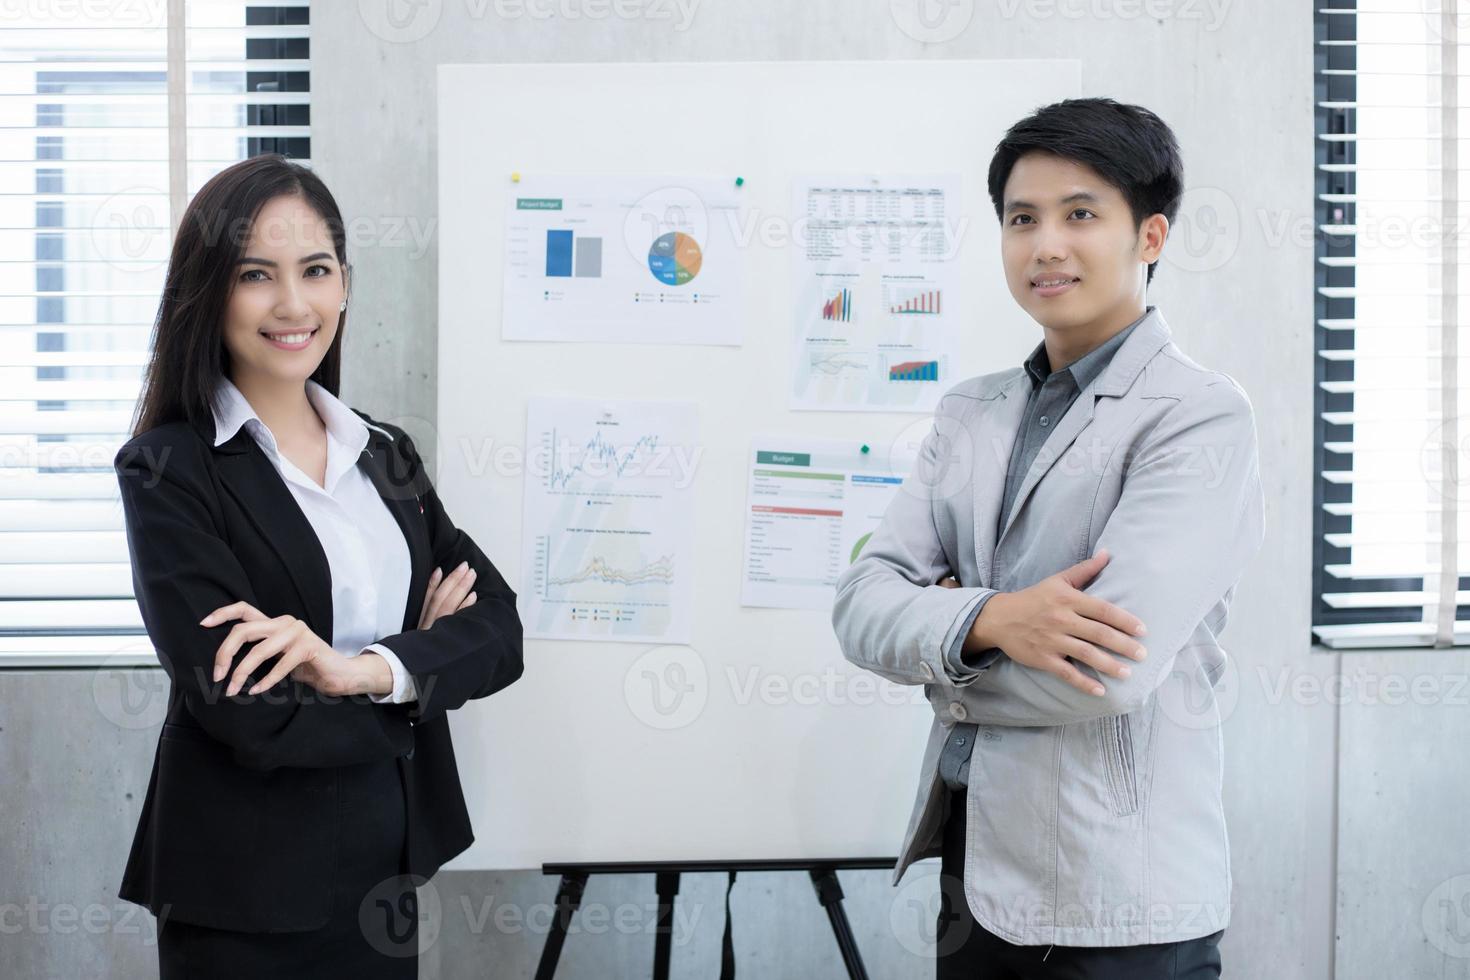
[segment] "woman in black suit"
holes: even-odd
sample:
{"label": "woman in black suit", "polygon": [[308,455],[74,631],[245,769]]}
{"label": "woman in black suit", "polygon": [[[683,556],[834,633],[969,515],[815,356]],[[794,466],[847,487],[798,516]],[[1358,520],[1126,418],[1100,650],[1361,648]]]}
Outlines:
{"label": "woman in black suit", "polygon": [[337,400],[349,273],[342,217],[330,193],[312,171],[276,155],[252,157],[215,175],[190,202],[174,242],[134,435],[115,456],[136,591],[145,626],[171,682],[168,708],[120,894],[158,916],[161,977],[170,978],[415,977],[418,951],[415,888],[473,841],[445,713],[510,685],[522,672],[522,632],[512,589],[472,540],[446,515],[409,435]]}

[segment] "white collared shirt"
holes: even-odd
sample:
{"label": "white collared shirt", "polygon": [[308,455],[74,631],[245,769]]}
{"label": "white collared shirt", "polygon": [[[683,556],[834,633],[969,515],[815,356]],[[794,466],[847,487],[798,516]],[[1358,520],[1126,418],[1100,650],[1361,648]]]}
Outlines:
{"label": "white collared shirt", "polygon": [[374,639],[401,632],[410,581],[410,556],[404,535],[366,472],[356,464],[369,438],[367,423],[317,382],[306,380],[306,396],[327,428],[327,460],[323,487],[280,453],[274,435],[230,379],[223,377],[214,397],[215,446],[225,442],[244,426],[276,467],[317,536],[328,561],[332,588],[333,628],[330,646],[350,658],[369,650],[379,654],[391,666],[394,687],[390,694],[368,696],[377,703],[399,703],[417,699],[414,682],[395,653]]}

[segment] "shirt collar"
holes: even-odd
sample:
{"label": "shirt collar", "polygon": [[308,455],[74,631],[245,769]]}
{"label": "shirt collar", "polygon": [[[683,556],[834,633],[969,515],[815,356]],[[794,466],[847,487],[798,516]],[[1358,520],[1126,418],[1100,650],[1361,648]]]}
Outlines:
{"label": "shirt collar", "polygon": [[[1070,373],[1079,390],[1084,389],[1106,368],[1108,363],[1130,333],[1152,313],[1155,307],[1149,304],[1141,316],[1099,346],[1060,370]],[[1042,384],[1050,374],[1049,361],[1043,340],[1033,351],[1023,365],[1032,379],[1034,387]]]}
{"label": "shirt collar", "polygon": [[[369,440],[368,424],[343,402],[314,380],[308,379],[305,384],[307,397],[323,422],[329,437],[329,487],[335,482],[331,460],[334,440],[345,452],[340,455],[354,465]],[[281,458],[275,437],[234,383],[223,375],[216,387],[212,404],[215,428],[214,446],[219,446],[230,439],[243,427],[277,464]],[[371,426],[388,436],[386,430]]]}

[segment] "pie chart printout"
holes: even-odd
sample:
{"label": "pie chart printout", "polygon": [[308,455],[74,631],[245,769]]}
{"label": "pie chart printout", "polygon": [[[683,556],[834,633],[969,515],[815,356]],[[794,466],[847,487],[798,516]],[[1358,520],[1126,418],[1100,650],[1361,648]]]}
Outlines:
{"label": "pie chart printout", "polygon": [[527,175],[504,189],[502,338],[511,340],[641,344],[739,346],[742,341],[745,264],[753,252],[739,247],[734,231],[747,226],[741,219],[742,198],[733,183],[721,177],[667,174],[547,174]]}
{"label": "pie chart printout", "polygon": [[702,251],[694,238],[682,232],[669,232],[656,238],[649,251],[649,268],[653,275],[665,284],[673,286],[683,285],[694,279],[700,270],[702,261]]}

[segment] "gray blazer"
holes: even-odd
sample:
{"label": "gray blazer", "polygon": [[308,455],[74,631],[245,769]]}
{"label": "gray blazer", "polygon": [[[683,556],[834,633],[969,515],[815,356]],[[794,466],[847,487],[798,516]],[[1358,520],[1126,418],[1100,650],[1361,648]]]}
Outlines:
{"label": "gray blazer", "polygon": [[[960,720],[980,725],[968,778],[964,892],[977,923],[1015,944],[1113,946],[1179,941],[1222,930],[1230,919],[1231,873],[1221,795],[1222,741],[1214,689],[1227,660],[1219,641],[1237,581],[1263,540],[1263,505],[1252,406],[1231,377],[1202,367],[1178,350],[1157,307],[1137,327],[1052,431],[1028,472],[997,541],[996,527],[1008,462],[1026,400],[1026,375],[1020,366],[960,382],[942,396],[915,466],[857,560],[838,579],[832,621],[845,658],[899,684],[923,684],[935,714],[893,882],[916,860],[938,855],[947,794],[936,765],[950,727]],[[1119,680],[1078,664],[1107,689],[1100,698],[1002,656],[981,670],[952,664],[943,656],[977,602],[991,593],[1026,588],[1096,552],[1106,546],[1112,559],[1084,590],[1119,605],[1146,623],[1147,659],[1130,663],[1133,676]],[[962,588],[936,585],[953,573]]]}

